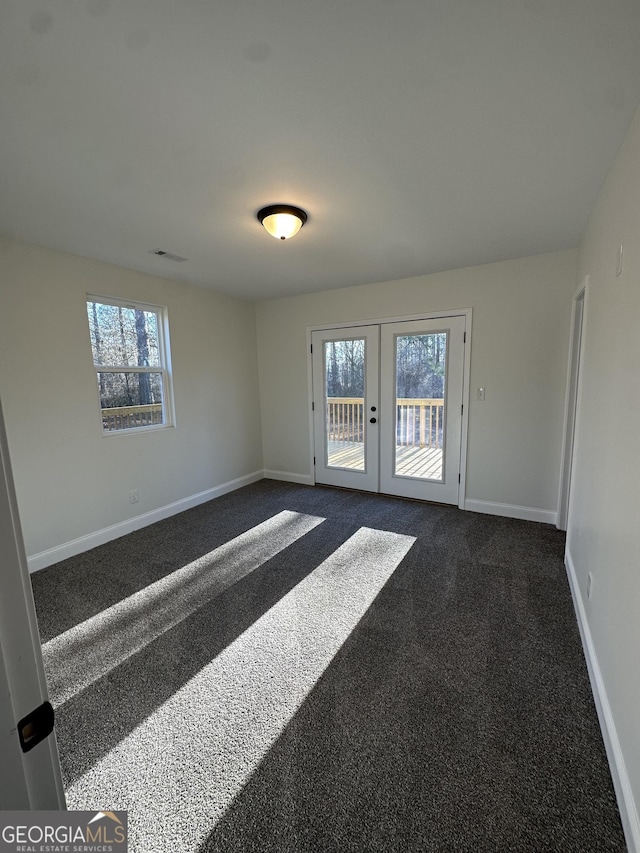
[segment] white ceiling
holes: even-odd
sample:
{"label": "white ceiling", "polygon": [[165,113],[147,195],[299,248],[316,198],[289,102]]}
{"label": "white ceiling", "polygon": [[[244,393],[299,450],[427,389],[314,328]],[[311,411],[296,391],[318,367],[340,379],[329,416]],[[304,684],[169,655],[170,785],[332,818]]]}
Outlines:
{"label": "white ceiling", "polygon": [[[26,240],[249,298],[262,298],[381,281],[557,250],[576,246],[598,191],[640,100],[640,2],[627,0],[2,0],[0,7],[0,230]],[[254,217],[258,207],[283,201],[306,208],[310,220],[294,239],[280,243],[267,235]],[[148,254],[156,247],[189,258],[179,264]]]}

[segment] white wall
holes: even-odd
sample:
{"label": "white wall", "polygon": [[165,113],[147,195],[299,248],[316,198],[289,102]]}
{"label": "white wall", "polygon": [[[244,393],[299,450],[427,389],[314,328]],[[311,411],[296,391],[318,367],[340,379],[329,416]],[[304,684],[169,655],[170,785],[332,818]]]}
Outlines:
{"label": "white wall", "polygon": [[[588,640],[591,644],[592,663],[600,673],[605,711],[610,713],[611,734],[622,774],[621,787],[629,808],[627,831],[634,831],[636,849],[640,850],[640,826],[637,813],[640,808],[640,187],[640,117],[638,113],[592,212],[579,252],[579,276],[590,276],[586,307],[580,398],[568,528],[568,565],[575,574],[576,590]],[[616,278],[616,252],[621,242],[624,246],[623,274]],[[592,599],[587,601],[586,585],[589,572],[593,576]]]}
{"label": "white wall", "polygon": [[[266,470],[296,477],[303,482],[310,478],[309,423],[307,404],[307,377],[306,326],[382,318],[469,307],[473,308],[473,331],[471,365],[471,393],[466,498],[556,513],[571,305],[576,273],[576,252],[569,251],[402,280],[262,302],[256,306],[264,462]],[[485,402],[475,402],[474,388],[486,386]]]}
{"label": "white wall", "polygon": [[[27,554],[31,556],[54,550],[45,564],[66,555],[54,549],[81,537],[89,537],[85,547],[95,543],[91,537],[96,531],[129,522],[134,518],[262,470],[255,336],[254,305],[203,290],[94,261],[5,239],[0,242],[0,386]],[[86,292],[164,305],[168,307],[177,427],[145,433],[102,436],[86,315]],[[140,504],[129,505],[129,489],[139,489]]]}

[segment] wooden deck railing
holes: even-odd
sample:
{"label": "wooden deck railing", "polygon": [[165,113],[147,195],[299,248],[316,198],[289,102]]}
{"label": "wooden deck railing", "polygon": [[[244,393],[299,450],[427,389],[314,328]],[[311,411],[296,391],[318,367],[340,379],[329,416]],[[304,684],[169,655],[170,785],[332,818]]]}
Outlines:
{"label": "wooden deck railing", "polygon": [[[398,445],[441,448],[442,442],[444,400],[435,398],[397,398],[396,440]],[[327,417],[328,441],[362,442],[364,438],[364,399],[356,397],[327,397]]]}
{"label": "wooden deck railing", "polygon": [[398,445],[441,448],[442,444],[444,400],[435,398],[397,398],[397,427],[396,436]]}
{"label": "wooden deck railing", "polygon": [[327,397],[327,418],[328,440],[333,441],[360,442],[364,441],[364,399],[355,397]]}
{"label": "wooden deck railing", "polygon": [[146,405],[106,408],[102,409],[103,431],[110,431],[126,429],[163,423],[162,404],[150,404]]}

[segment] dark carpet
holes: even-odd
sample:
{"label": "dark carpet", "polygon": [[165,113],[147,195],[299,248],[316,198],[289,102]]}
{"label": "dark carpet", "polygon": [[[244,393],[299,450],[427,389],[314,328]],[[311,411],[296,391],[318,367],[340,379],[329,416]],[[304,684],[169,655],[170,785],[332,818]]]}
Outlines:
{"label": "dark carpet", "polygon": [[69,808],[128,810],[133,853],[367,851],[625,851],[625,845],[563,564],[564,536],[553,527],[397,499],[265,480],[34,574],[32,580],[52,698]]}

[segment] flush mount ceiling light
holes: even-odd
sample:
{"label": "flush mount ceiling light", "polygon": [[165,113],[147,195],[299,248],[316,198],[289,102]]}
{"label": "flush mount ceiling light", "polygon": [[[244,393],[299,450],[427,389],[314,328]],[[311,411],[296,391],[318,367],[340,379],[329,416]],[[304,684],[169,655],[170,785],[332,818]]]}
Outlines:
{"label": "flush mount ceiling light", "polygon": [[278,204],[265,207],[258,211],[257,216],[258,219],[268,233],[276,239],[284,240],[293,236],[297,233],[307,220],[307,214],[301,209],[290,205]]}

